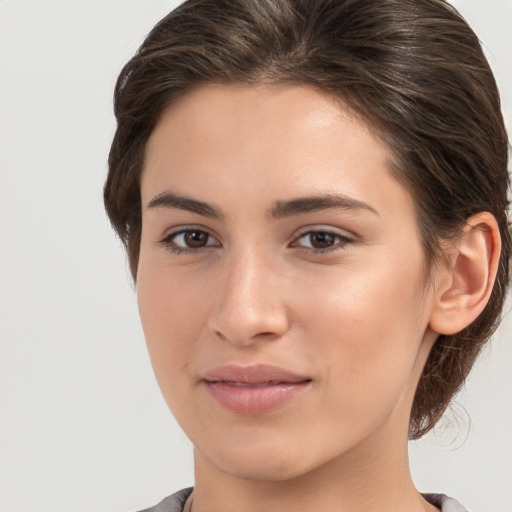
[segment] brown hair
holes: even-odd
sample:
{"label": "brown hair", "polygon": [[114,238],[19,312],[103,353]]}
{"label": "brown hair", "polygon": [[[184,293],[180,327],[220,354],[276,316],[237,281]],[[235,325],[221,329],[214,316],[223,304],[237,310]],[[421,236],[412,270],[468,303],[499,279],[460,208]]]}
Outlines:
{"label": "brown hair", "polygon": [[509,280],[511,233],[507,216],[509,179],[507,171],[508,145],[496,83],[476,36],[456,10],[442,0],[188,0],[159,22],[120,74],[115,91],[115,113],[118,123],[109,158],[109,173],[104,190],[105,204],[110,220],[128,251],[132,275],[136,279],[141,229],[141,205],[139,185],[146,143],[165,107],[193,88],[208,82],[246,84],[287,82],[309,85],[338,98],[365,119],[392,149],[395,159],[391,171],[413,194],[417,207],[418,221],[427,260],[431,266],[440,252],[440,240],[454,235],[471,215],[484,211],[492,213],[498,222],[502,240],[502,250],[497,279],[486,309],[472,324],[457,334],[439,337],[430,354],[416,392],[410,420],[410,438],[419,438],[434,426],[465,379],[480,350],[498,325]]}

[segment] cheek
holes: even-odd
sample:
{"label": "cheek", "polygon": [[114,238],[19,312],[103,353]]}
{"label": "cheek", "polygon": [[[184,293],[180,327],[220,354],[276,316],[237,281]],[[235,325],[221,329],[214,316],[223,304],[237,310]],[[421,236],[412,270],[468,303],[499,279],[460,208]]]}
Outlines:
{"label": "cheek", "polygon": [[196,349],[196,342],[204,331],[207,312],[210,306],[208,300],[212,293],[201,283],[189,280],[182,280],[171,272],[151,269],[142,269],[138,275],[137,290],[137,296],[140,315],[151,360],[156,377],[167,399],[167,388],[180,381],[179,377],[190,373],[189,364]]}
{"label": "cheek", "polygon": [[324,354],[329,364],[329,378],[336,379],[351,387],[360,386],[360,394],[373,392],[381,385],[403,387],[411,375],[427,324],[426,304],[422,299],[423,287],[417,271],[419,267],[411,254],[409,261],[414,273],[398,258],[382,259],[380,264],[359,266],[356,262],[334,275],[318,276],[310,282],[306,279],[296,281],[301,283],[301,289],[296,291],[295,296],[302,298],[301,305],[297,305],[299,323],[305,339],[314,339],[316,354]]}

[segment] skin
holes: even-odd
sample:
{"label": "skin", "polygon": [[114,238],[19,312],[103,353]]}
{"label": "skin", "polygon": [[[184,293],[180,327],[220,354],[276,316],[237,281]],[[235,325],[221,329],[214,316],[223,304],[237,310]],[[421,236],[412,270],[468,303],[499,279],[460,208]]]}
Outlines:
{"label": "skin", "polygon": [[[137,282],[138,303],[154,371],[166,401],[195,448],[196,479],[193,512],[276,510],[397,511],[437,510],[423,500],[411,481],[407,456],[408,421],[416,384],[437,334],[431,329],[432,317],[441,318],[436,301],[442,291],[450,289],[450,274],[429,275],[417,228],[414,203],[408,191],[391,176],[388,167],[392,155],[364,123],[321,93],[303,86],[259,86],[251,88],[211,85],[199,88],[167,108],[149,140],[141,183],[143,224]],[[258,363],[272,364],[309,377],[312,381],[306,392],[273,411],[257,415],[242,415],[224,410],[208,394],[201,376],[212,368],[226,364],[249,365]],[[350,207],[330,207],[275,217],[276,204],[298,198],[336,195],[351,199]],[[209,204],[219,217],[185,209],[182,204],[154,200],[166,192]],[[203,233],[197,248],[180,253],[190,239],[174,234],[184,229]],[[322,252],[314,251],[326,238],[325,232],[333,234]]]}

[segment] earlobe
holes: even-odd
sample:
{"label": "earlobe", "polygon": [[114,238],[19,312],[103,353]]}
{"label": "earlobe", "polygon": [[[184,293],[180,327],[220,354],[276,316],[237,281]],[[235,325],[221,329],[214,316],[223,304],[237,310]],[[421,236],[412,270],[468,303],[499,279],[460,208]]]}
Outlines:
{"label": "earlobe", "polygon": [[481,212],[469,218],[460,235],[451,243],[447,253],[447,263],[441,263],[438,271],[435,276],[434,301],[430,321],[430,327],[435,333],[448,335],[457,333],[474,321],[483,310],[489,299],[497,273],[501,249],[501,240],[497,222],[493,215],[487,212]]}

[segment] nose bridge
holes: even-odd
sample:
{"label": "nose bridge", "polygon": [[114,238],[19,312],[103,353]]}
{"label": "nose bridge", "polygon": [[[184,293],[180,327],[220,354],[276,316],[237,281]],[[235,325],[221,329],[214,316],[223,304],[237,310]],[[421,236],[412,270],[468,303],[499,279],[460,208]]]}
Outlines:
{"label": "nose bridge", "polygon": [[273,339],[282,335],[287,327],[286,309],[277,283],[278,273],[275,263],[263,250],[251,250],[245,248],[234,252],[226,259],[223,270],[222,281],[215,310],[212,316],[212,328],[216,335],[232,343],[248,345],[263,337]]}

